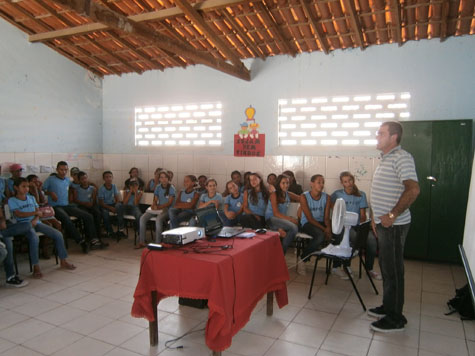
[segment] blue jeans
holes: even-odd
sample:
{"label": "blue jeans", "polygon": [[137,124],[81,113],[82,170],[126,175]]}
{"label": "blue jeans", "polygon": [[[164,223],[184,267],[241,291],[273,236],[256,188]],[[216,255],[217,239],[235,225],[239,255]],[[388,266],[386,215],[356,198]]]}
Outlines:
{"label": "blue jeans", "polygon": [[8,253],[6,247],[0,246],[0,263],[4,263],[3,262],[7,256]]}
{"label": "blue jeans", "polygon": [[224,227],[225,226],[235,226],[240,223],[241,218],[242,214],[240,214],[234,219],[229,219],[225,214],[223,210],[219,210],[218,213],[218,214],[222,221]]}
{"label": "blue jeans", "polygon": [[53,240],[55,244],[56,250],[58,254],[58,257],[63,260],[67,258],[67,254],[62,233],[54,228],[48,225],[41,223],[39,223],[34,227],[35,231],[43,233],[45,235]]}
{"label": "blue jeans", "polygon": [[168,210],[164,210],[161,214],[154,214],[147,212],[142,215],[140,219],[140,227],[139,242],[143,243],[145,242],[145,238],[147,222],[153,217],[156,217],[155,226],[156,224],[155,237],[155,242],[157,243],[161,242],[161,234],[163,229],[163,225],[168,219]]}
{"label": "blue jeans", "polygon": [[312,224],[307,222],[302,228],[303,232],[313,237],[309,242],[306,247],[303,251],[301,257],[303,257],[306,263],[309,259],[307,256],[321,248],[321,246],[325,240],[325,236],[323,230]]}
{"label": "blue jeans", "polygon": [[[110,210],[101,207],[100,209],[102,216],[103,221],[105,229],[106,229],[107,233],[111,234],[113,231],[110,219]],[[121,205],[121,203],[116,203],[118,204],[105,204],[116,209],[116,213],[119,209],[119,205]]]}
{"label": "blue jeans", "polygon": [[170,227],[171,229],[178,228],[180,223],[184,221],[188,221],[194,216],[194,212],[190,209],[185,209],[171,208],[168,210],[170,222]]}
{"label": "blue jeans", "polygon": [[[6,229],[0,231],[4,243],[5,243],[8,255],[4,261],[4,266],[6,274],[7,279],[15,275],[14,267],[13,252],[13,237],[19,235],[25,235],[29,242],[30,254],[32,251],[36,251],[37,261],[36,259],[36,264],[38,264],[38,248],[39,240],[35,232],[32,227],[30,222],[20,222],[22,223],[8,224]],[[32,262],[33,264],[33,257]]]}
{"label": "blue jeans", "polygon": [[117,206],[117,211],[118,227],[121,231],[124,227],[124,215],[133,215],[135,218],[135,225],[137,229],[138,230],[140,226],[140,218],[142,214],[141,210],[138,206],[121,204]]}
{"label": "blue jeans", "polygon": [[268,226],[273,230],[277,230],[280,228],[286,232],[286,236],[282,240],[282,246],[285,255],[287,249],[294,239],[298,231],[298,226],[290,221],[284,219],[278,218],[273,216],[267,220]]}
{"label": "blue jeans", "polygon": [[385,313],[389,319],[397,323],[401,321],[404,302],[404,261],[403,257],[405,240],[410,226],[410,224],[400,225],[394,225],[388,228],[383,227],[381,224],[377,224],[376,228],[379,244],[379,260],[383,281],[383,304]]}

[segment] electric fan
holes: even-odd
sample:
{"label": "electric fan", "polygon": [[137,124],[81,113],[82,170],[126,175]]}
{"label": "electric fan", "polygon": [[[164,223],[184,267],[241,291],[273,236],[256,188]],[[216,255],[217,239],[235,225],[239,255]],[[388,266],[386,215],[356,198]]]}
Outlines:
{"label": "electric fan", "polygon": [[351,226],[357,225],[358,221],[358,214],[353,212],[346,212],[346,203],[342,198],[338,198],[335,203],[333,208],[332,219],[332,230],[334,234],[340,234],[344,226],[344,233],[343,238],[340,244],[336,245],[330,244],[326,248],[322,249],[322,253],[323,253],[340,257],[350,257],[352,250],[350,246],[349,235]]}

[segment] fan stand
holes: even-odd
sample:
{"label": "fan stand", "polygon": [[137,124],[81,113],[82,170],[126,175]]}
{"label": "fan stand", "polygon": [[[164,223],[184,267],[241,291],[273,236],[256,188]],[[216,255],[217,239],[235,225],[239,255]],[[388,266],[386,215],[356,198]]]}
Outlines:
{"label": "fan stand", "polygon": [[343,238],[340,244],[338,245],[329,244],[326,248],[322,249],[321,252],[330,255],[332,255],[340,257],[350,257],[352,253],[352,248],[350,247],[349,238],[350,231],[351,227],[351,225],[345,225],[344,228],[344,233]]}

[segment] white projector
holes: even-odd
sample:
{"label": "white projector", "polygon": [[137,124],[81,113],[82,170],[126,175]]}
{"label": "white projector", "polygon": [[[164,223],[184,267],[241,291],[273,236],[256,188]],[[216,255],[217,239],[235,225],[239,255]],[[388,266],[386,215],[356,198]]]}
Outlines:
{"label": "white projector", "polygon": [[164,243],[178,245],[182,245],[190,243],[196,240],[201,239],[205,237],[205,229],[200,227],[182,227],[173,229],[166,231],[162,233],[162,242]]}

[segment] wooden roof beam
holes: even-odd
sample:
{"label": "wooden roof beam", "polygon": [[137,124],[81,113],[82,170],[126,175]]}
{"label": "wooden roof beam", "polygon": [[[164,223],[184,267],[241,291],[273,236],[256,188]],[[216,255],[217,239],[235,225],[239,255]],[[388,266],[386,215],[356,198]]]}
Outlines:
{"label": "wooden roof beam", "polygon": [[230,49],[230,45],[226,44],[213,30],[211,27],[198,12],[198,11],[193,8],[187,0],[174,0],[174,1],[192,21],[205,35],[216,47],[219,50],[237,67],[244,67],[244,65],[241,61],[239,57]]}
{"label": "wooden roof beam", "polygon": [[325,54],[329,54],[329,47],[327,43],[324,38],[323,34],[319,27],[317,26],[317,22],[314,18],[312,14],[309,6],[306,0],[300,0],[301,5],[308,20],[318,40],[321,47]]}
{"label": "wooden roof beam", "polygon": [[[113,73],[118,75],[122,75],[119,71],[112,67],[108,64],[100,59],[95,57],[90,53],[82,48],[78,46],[79,47],[75,47],[77,51],[81,53],[96,63],[100,66]],[[28,18],[35,22],[41,27],[45,28],[45,29],[49,30],[52,28],[48,25],[43,23],[36,20],[29,12],[19,5],[11,0],[8,0],[11,6],[12,6],[18,11],[25,15]],[[65,39],[64,42],[71,46],[75,45],[69,40]]]}
{"label": "wooden roof beam", "polygon": [[392,9],[391,14],[393,22],[393,27],[396,34],[396,38],[399,46],[402,46],[402,33],[401,12],[401,5],[399,0],[390,0]]}
{"label": "wooden roof beam", "polygon": [[130,51],[140,58],[152,67],[157,67],[161,70],[163,71],[164,67],[162,64],[157,61],[154,60],[146,54],[141,50],[136,48],[130,44],[127,40],[123,39],[122,38],[111,31],[106,32],[115,40],[117,41],[124,46]]}
{"label": "wooden roof beam", "polygon": [[442,42],[446,39],[447,35],[447,20],[449,12],[449,2],[450,1],[446,0],[442,3],[441,25],[440,26],[440,41]]}
{"label": "wooden roof beam", "polygon": [[[65,29],[30,35],[28,40],[31,42],[45,41],[50,39],[68,37],[76,35],[80,35],[91,32],[105,30],[109,27],[104,24],[100,23],[92,23]],[[128,16],[127,18],[135,22],[140,22],[166,19],[166,18],[184,15],[182,9],[177,6],[169,8],[146,13]],[[249,2],[249,0],[206,0],[193,5],[194,10],[205,10],[221,8],[234,5],[245,2]]]}
{"label": "wooden roof beam", "polygon": [[270,11],[264,3],[260,2],[253,2],[254,7],[259,10],[259,14],[262,18],[266,25],[282,45],[285,51],[293,57],[295,57],[297,53],[290,45],[288,40],[284,37],[280,29],[277,24],[270,15]]}
{"label": "wooden roof beam", "polygon": [[[124,65],[128,69],[141,74],[142,70],[137,69],[121,58],[110,51],[100,44],[90,38],[86,35],[88,42],[95,46],[116,60]],[[52,15],[70,27],[72,25],[71,21],[61,14],[60,14],[52,7],[47,4],[41,0],[35,0],[38,4],[46,10]]]}
{"label": "wooden roof beam", "polygon": [[355,4],[354,4],[353,0],[344,0],[345,13],[346,11],[349,13],[350,17],[350,21],[355,37],[356,42],[361,49],[361,51],[365,49],[361,23],[359,18],[356,12]]}
{"label": "wooden roof beam", "polygon": [[208,54],[197,51],[190,45],[179,43],[162,34],[149,29],[147,26],[133,21],[124,16],[109,9],[98,3],[88,0],[53,0],[53,1],[77,12],[79,15],[87,17],[94,21],[103,23],[109,27],[144,39],[163,49],[179,55],[185,58],[189,58],[197,62],[208,66],[215,69],[242,79],[250,81],[250,73],[244,66],[239,68],[219,59],[213,57]]}

